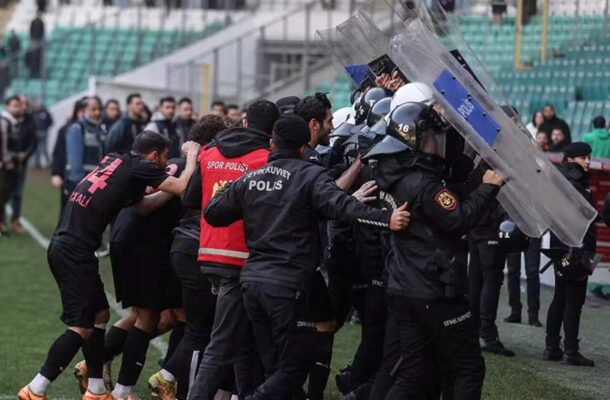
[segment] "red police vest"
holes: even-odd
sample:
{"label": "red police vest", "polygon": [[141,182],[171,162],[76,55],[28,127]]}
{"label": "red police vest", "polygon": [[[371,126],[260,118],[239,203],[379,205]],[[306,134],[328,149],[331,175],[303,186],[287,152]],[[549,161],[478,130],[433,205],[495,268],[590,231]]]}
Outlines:
{"label": "red police vest", "polygon": [[[202,180],[202,210],[204,210],[214,194],[228,182],[236,180],[247,171],[258,169],[267,163],[270,150],[264,149],[256,150],[236,158],[225,158],[216,147],[207,149],[203,149],[199,156]],[[200,242],[198,254],[198,261],[230,265],[242,268],[249,254],[245,241],[243,221],[238,221],[226,227],[213,228],[205,220],[202,213],[201,223]]]}

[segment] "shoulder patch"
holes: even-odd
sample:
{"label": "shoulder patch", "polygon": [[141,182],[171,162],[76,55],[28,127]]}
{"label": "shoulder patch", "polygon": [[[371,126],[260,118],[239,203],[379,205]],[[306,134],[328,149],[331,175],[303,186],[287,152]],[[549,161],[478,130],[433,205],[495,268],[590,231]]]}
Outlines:
{"label": "shoulder patch", "polygon": [[436,203],[444,209],[450,211],[456,210],[457,204],[457,200],[451,192],[446,189],[442,189],[441,191],[436,194],[435,199]]}

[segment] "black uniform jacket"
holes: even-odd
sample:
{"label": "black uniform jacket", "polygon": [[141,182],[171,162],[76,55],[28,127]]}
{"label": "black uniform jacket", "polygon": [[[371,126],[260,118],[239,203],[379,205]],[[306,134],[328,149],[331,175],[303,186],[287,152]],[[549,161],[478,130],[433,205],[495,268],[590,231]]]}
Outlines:
{"label": "black uniform jacket", "polygon": [[374,209],[362,204],[338,188],[323,167],[301,159],[294,155],[277,153],[270,154],[269,162],[265,167],[247,173],[218,192],[205,209],[204,216],[211,226],[225,226],[243,218],[246,240],[250,253],[241,275],[241,282],[258,282],[275,284],[290,288],[308,290],[311,274],[315,271],[320,242],[318,224],[321,219],[339,219],[348,223],[357,223],[388,228],[390,217],[390,211]]}
{"label": "black uniform jacket", "polygon": [[[396,156],[390,156],[380,159],[376,168],[376,179],[379,189],[390,194],[398,206],[407,201],[411,216],[411,222],[407,229],[393,234],[392,249],[386,267],[388,274],[387,293],[406,297],[431,299],[445,297],[448,272],[466,276],[466,256],[463,236],[477,223],[497,194],[499,187],[488,184],[481,184],[462,199],[448,189],[442,179],[445,166],[442,158],[418,153],[403,153]],[[458,270],[450,271],[451,264],[460,265]]]}

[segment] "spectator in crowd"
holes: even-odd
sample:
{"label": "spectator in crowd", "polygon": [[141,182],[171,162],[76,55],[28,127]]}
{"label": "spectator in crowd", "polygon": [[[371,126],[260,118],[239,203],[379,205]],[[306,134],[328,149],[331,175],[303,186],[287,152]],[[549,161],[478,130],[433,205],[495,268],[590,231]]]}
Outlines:
{"label": "spectator in crowd", "polygon": [[21,109],[19,124],[19,128],[13,134],[13,140],[9,145],[9,149],[15,156],[15,169],[14,180],[10,198],[13,212],[11,224],[13,232],[22,233],[26,233],[20,221],[22,202],[27,170],[28,160],[35,152],[37,148],[37,131],[34,117],[31,111],[28,98],[22,94],[18,98]]}
{"label": "spectator in crowd", "polygon": [[227,117],[231,119],[236,121],[240,121],[242,120],[242,116],[241,112],[239,108],[236,104],[228,104],[226,108]]}
{"label": "spectator in crowd", "polygon": [[193,106],[192,102],[189,98],[185,97],[179,100],[178,105],[178,116],[176,120],[176,128],[179,136],[182,142],[187,141],[191,130],[196,121],[193,116]]}
{"label": "spectator in crowd", "polygon": [[537,110],[533,115],[531,122],[529,122],[526,126],[527,129],[530,133],[534,139],[536,139],[538,131],[540,127],[544,121],[544,116],[542,112],[543,111]]}
{"label": "spectator in crowd", "polygon": [[114,124],[116,122],[120,119],[121,115],[120,105],[117,99],[110,99],[106,101],[102,115],[102,122],[101,127],[103,136],[107,136],[108,133]]}
{"label": "spectator in crowd", "polygon": [[143,121],[144,125],[148,124],[151,121],[152,117],[152,112],[149,107],[145,104],[143,104],[143,108],[141,114],[141,120]]}
{"label": "spectator in crowd", "polygon": [[89,97],[84,100],[84,108],[82,117],[71,125],[68,129],[66,135],[66,171],[64,179],[64,186],[71,192],[76,186],[85,176],[93,171],[101,160],[103,155],[103,144],[100,125],[101,121],[101,101],[96,97]]}
{"label": "spectator in crowd", "polygon": [[217,100],[212,103],[210,113],[215,115],[224,116],[226,115],[226,112],[225,103]]}
{"label": "spectator in crowd", "polygon": [[602,116],[597,116],[592,120],[593,130],[582,137],[581,141],[590,145],[592,149],[592,157],[606,158],[610,158],[610,133],[606,125],[606,119]]}
{"label": "spectator in crowd", "polygon": [[181,157],[181,141],[177,131],[176,123],[174,119],[176,107],[175,97],[169,96],[161,98],[158,109],[153,115],[152,120],[145,128],[145,130],[149,130],[161,134],[170,140],[170,146],[168,156],[170,158]]}
{"label": "spectator in crowd", "polygon": [[545,152],[549,150],[549,146],[548,133],[547,133],[543,131],[537,131],[535,139],[537,144],[541,150]]}
{"label": "spectator in crowd", "polygon": [[502,18],[503,14],[505,14],[507,10],[507,5],[506,0],[491,0],[493,23],[496,25],[501,25],[502,23]]}
{"label": "spectator in crowd", "polygon": [[67,191],[64,187],[64,180],[67,161],[66,156],[66,137],[69,127],[81,119],[84,109],[86,97],[76,101],[72,111],[67,116],[67,121],[58,131],[55,145],[53,150],[51,168],[51,185],[61,190],[60,191],[60,217],[67,202],[69,193]]}
{"label": "spectator in crowd", "polygon": [[6,90],[10,84],[11,79],[9,65],[8,63],[4,61],[0,61],[0,98],[4,98],[4,94]]}
{"label": "spectator in crowd", "polygon": [[[543,109],[544,122],[539,126],[539,129],[552,134],[552,133],[555,128],[559,128],[563,133],[566,141],[566,145],[571,143],[571,136],[570,129],[567,123],[563,120],[557,117],[553,105],[547,104]],[[552,138],[549,138],[550,140],[552,142]]]}
{"label": "spectator in crowd", "polygon": [[21,136],[19,131],[21,126],[19,122],[22,114],[22,110],[21,103],[18,96],[9,97],[5,102],[5,110],[1,112],[0,117],[0,236],[5,236],[7,232],[5,225],[5,205],[9,200],[14,185],[14,181],[16,164],[22,155],[14,152],[14,142]]}
{"label": "spectator in crowd", "polygon": [[33,40],[30,48],[27,52],[25,56],[25,64],[28,69],[30,78],[35,79],[40,79],[42,74],[42,64],[43,50],[38,41]]}
{"label": "spectator in crowd", "polygon": [[37,8],[38,13],[45,13],[47,8],[47,0],[36,0]]}
{"label": "spectator in crowd", "polygon": [[557,127],[551,131],[551,141],[549,147],[549,152],[562,152],[569,144],[566,136],[563,130]]}
{"label": "spectator in crowd", "polygon": [[13,29],[12,31],[11,29],[7,45],[8,43],[9,56],[13,56],[17,54],[18,54],[21,49],[21,41]]}
{"label": "spectator in crowd", "polygon": [[37,148],[35,156],[35,163],[37,168],[43,167],[49,164],[49,157],[47,151],[47,143],[48,131],[53,123],[53,118],[47,109],[38,101],[32,101],[32,111],[36,128],[37,138]]}
{"label": "spectator in crowd", "polygon": [[[3,126],[2,131],[8,132],[8,137],[7,150],[11,159],[12,176],[11,180],[9,200],[13,209],[13,213],[11,221],[11,228],[13,232],[22,233],[26,232],[20,222],[21,215],[21,206],[25,181],[28,160],[32,154],[36,151],[36,128],[33,117],[29,111],[29,105],[26,98],[22,99],[18,96],[13,96],[7,100],[6,109],[2,114]],[[2,211],[0,214],[0,221],[4,221],[4,207],[0,207]]]}
{"label": "spectator in crowd", "polygon": [[32,20],[30,27],[30,36],[31,40],[39,42],[43,40],[45,35],[45,28],[44,23],[42,19],[42,13],[38,12],[34,20]]}
{"label": "spectator in crowd", "polygon": [[107,136],[105,150],[106,153],[116,152],[125,153],[130,151],[135,138],[142,130],[145,124],[142,118],[143,110],[145,106],[140,94],[134,93],[127,96],[127,110],[126,114],[112,126]]}
{"label": "spectator in crowd", "polygon": [[11,30],[10,35],[8,41],[8,55],[10,58],[10,77],[18,75],[19,60],[18,56],[21,50],[21,42],[14,30]]}

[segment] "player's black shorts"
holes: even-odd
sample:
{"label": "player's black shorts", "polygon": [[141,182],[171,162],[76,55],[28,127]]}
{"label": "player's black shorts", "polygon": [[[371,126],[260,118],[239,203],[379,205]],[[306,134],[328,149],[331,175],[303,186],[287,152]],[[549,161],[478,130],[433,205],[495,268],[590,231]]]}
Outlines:
{"label": "player's black shorts", "polygon": [[96,313],[109,308],[105,293],[104,286],[99,274],[98,262],[93,250],[88,251],[63,242],[54,238],[50,243],[47,254],[49,266],[59,288],[61,296],[63,309],[60,319],[67,325],[72,327],[93,328]]}
{"label": "player's black shorts", "polygon": [[110,242],[110,253],[117,300],[121,302],[123,308],[127,308],[132,306],[160,311],[173,308],[181,308],[181,293],[180,284],[170,264],[169,248],[165,251],[152,245],[146,245],[117,242]]}

